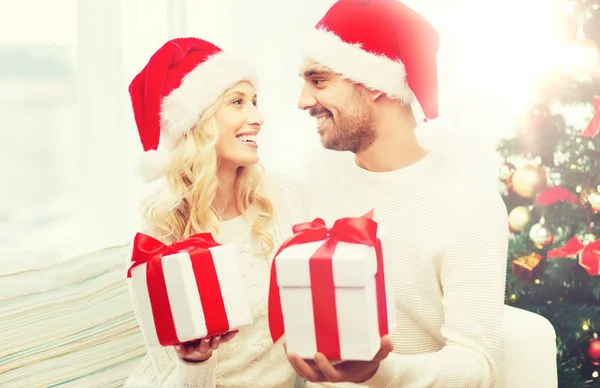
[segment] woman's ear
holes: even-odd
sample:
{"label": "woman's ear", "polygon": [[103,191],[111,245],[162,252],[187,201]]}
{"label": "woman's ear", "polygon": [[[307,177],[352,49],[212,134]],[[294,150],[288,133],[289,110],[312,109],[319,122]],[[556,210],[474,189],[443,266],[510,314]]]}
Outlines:
{"label": "woman's ear", "polygon": [[379,99],[384,93],[380,91],[377,91],[369,90],[369,94],[372,101],[375,101]]}

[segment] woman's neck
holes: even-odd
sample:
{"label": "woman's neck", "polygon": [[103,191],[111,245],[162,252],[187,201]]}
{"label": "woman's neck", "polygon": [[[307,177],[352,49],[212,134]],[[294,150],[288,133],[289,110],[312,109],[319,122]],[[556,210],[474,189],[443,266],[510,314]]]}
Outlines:
{"label": "woman's neck", "polygon": [[218,195],[219,207],[221,210],[218,215],[221,221],[226,221],[236,217],[241,214],[238,208],[235,192],[235,185],[237,177],[237,168],[233,169],[225,168],[220,168],[217,174],[219,181]]}

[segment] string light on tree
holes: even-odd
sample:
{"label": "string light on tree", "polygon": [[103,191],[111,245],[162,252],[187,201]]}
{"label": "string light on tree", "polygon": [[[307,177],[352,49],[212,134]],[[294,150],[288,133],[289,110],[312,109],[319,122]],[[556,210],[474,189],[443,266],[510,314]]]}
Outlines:
{"label": "string light on tree", "polygon": [[516,169],[516,168],[513,163],[505,162],[500,169],[499,176],[500,180],[507,180],[511,178],[514,173]]}
{"label": "string light on tree", "polygon": [[587,233],[583,235],[581,239],[582,243],[585,245],[589,244],[597,240],[597,236],[591,233]]}
{"label": "string light on tree", "polygon": [[511,163],[506,162],[503,165],[500,169],[499,175],[499,179],[506,185],[507,189],[512,189],[512,177],[516,169],[516,167]]}
{"label": "string light on tree", "polygon": [[592,211],[593,214],[600,214],[600,192],[594,189],[582,190],[580,199],[581,203],[584,207],[589,207]]}
{"label": "string light on tree", "polygon": [[503,186],[502,191],[506,194],[510,190],[512,190],[512,176],[516,170],[515,166],[511,163],[506,162],[508,163],[504,163],[499,172],[499,180]]}

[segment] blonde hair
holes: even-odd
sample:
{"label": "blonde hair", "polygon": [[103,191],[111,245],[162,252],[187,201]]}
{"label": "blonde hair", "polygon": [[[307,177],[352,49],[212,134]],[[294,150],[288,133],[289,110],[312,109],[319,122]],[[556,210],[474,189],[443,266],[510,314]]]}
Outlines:
{"label": "blonde hair", "polygon": [[[194,234],[204,232],[219,233],[219,215],[223,209],[224,196],[220,192],[217,174],[218,162],[216,147],[219,137],[219,131],[215,116],[223,101],[222,94],[204,113],[194,128],[180,140],[172,152],[172,158],[166,177],[166,183],[144,201],[142,208],[142,216],[145,229],[150,231],[154,237],[166,243],[170,243],[183,240]],[[274,248],[273,238],[266,230],[273,217],[273,205],[264,193],[262,185],[264,170],[260,164],[238,168],[235,186],[236,203],[239,212],[248,217],[250,209],[254,217],[251,229],[252,235],[262,241],[263,249],[256,253],[270,254]]]}

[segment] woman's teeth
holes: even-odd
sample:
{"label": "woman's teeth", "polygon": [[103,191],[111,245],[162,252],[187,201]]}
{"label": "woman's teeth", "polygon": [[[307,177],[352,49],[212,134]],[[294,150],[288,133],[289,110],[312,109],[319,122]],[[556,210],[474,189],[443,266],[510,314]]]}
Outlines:
{"label": "woman's teeth", "polygon": [[257,136],[255,135],[244,135],[236,137],[241,141],[244,142],[249,142],[256,143],[257,139]]}

